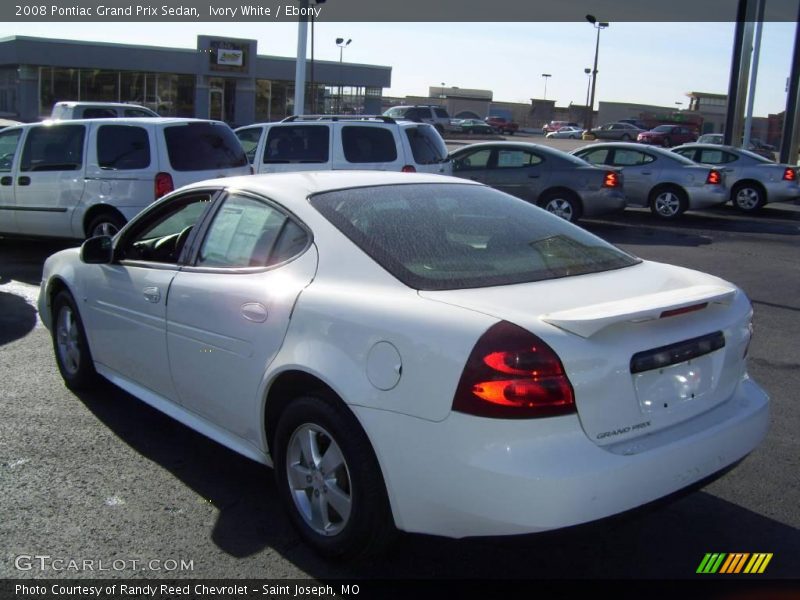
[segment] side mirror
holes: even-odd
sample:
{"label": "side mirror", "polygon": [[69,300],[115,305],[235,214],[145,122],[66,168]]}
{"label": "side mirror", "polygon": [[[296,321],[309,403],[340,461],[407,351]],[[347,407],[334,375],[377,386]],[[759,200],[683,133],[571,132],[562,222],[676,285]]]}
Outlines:
{"label": "side mirror", "polygon": [[89,264],[108,264],[112,262],[113,258],[113,245],[111,236],[97,236],[86,240],[81,246],[80,257],[82,262]]}

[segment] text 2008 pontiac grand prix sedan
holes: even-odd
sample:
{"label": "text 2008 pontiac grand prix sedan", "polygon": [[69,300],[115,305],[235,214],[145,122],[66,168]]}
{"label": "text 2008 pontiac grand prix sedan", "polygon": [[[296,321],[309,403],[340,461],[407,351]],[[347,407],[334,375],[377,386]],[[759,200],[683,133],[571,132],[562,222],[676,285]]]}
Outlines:
{"label": "text 2008 pontiac grand prix sedan", "polygon": [[396,529],[455,537],[538,532],[597,519],[642,505],[719,472],[748,454],[766,434],[769,400],[745,369],[753,313],[745,293],[723,280],[686,269],[640,260],[530,204],[473,182],[440,176],[370,172],[325,172],[238,177],[191,184],[151,206],[113,238],[97,237],[47,259],[39,306],[42,319],[52,332],[57,364],[69,388],[82,388],[100,375],[181,422],[248,457],[274,467],[281,499],[304,539],[324,555],[350,557],[379,549]]}

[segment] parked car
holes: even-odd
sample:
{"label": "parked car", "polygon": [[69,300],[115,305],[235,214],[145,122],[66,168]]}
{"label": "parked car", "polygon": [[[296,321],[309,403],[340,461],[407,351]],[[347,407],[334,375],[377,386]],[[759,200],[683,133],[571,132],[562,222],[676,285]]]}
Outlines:
{"label": "parked car", "polygon": [[460,119],[455,125],[458,131],[463,133],[478,134],[495,134],[495,128],[486,122],[476,119]]}
{"label": "parked car", "polygon": [[462,147],[451,154],[454,175],[480,182],[525,200],[574,223],[582,216],[592,216],[624,209],[625,203],[622,177],[614,170],[597,168],[567,153],[545,146],[521,142],[485,142]]}
{"label": "parked car", "polygon": [[127,103],[76,101],[62,101],[54,104],[49,118],[56,120],[87,119],[102,118],[132,118],[159,117],[157,113],[150,109],[136,104]]}
{"label": "parked car", "polygon": [[649,207],[656,216],[666,219],[675,219],[687,210],[705,208],[727,202],[728,196],[723,173],[718,169],[699,165],[688,159],[662,148],[629,143],[598,143],[575,150],[573,154],[597,166],[618,169],[625,175],[624,191],[628,205]]}
{"label": "parked car", "polygon": [[402,119],[420,123],[427,123],[434,126],[440,134],[443,134],[450,124],[450,115],[445,107],[432,105],[415,105],[411,106],[399,106],[393,107],[385,111],[382,115],[398,120]]}
{"label": "parked car", "polygon": [[132,217],[161,196],[182,185],[219,176],[248,174],[252,172],[241,146],[230,128],[222,122],[180,118],[116,118],[38,123],[6,128],[0,132],[0,233],[7,235],[78,238],[115,233]]}
{"label": "parked car", "polygon": [[677,125],[660,125],[650,130],[640,133],[637,138],[638,143],[652,144],[665,147],[669,147],[695,141],[698,138],[696,132],[689,127]]}
{"label": "parked car", "polygon": [[608,123],[601,126],[593,128],[589,133],[597,139],[602,139],[628,141],[635,141],[643,130],[640,129],[628,123]]}
{"label": "parked car", "polygon": [[490,116],[485,119],[486,123],[492,127],[497,132],[504,134],[514,135],[519,130],[519,124],[504,117],[496,116]]}
{"label": "parked car", "polygon": [[645,130],[649,129],[644,122],[638,119],[629,118],[627,119],[619,119],[617,122],[630,124],[640,129]]}
{"label": "parked car", "polygon": [[583,129],[579,127],[569,126],[564,126],[556,131],[546,134],[546,138],[563,139],[581,139],[583,133]]}
{"label": "parked car", "polygon": [[576,127],[580,127],[579,123],[564,121],[555,120],[551,121],[543,127],[542,132],[545,136],[549,133],[557,131],[561,128],[567,126]]}
{"label": "parked car", "polygon": [[713,165],[725,172],[726,182],[730,192],[730,200],[735,207],[744,212],[755,212],[769,202],[791,201],[800,198],[797,168],[787,164],[777,164],[753,152],[730,146],[694,143],[676,147],[672,151],[697,163]]}
{"label": "parked car", "polygon": [[752,305],[736,285],[696,271],[637,259],[585,231],[517,199],[473,182],[431,175],[369,172],[320,172],[241,177],[192,184],[148,208],[114,238],[98,237],[46,259],[38,305],[40,318],[51,332],[57,366],[68,388],[90,389],[98,374],[176,420],[251,459],[274,468],[277,495],[303,539],[323,555],[348,559],[374,553],[391,541],[394,529],[453,537],[524,534],[570,526],[632,509],[719,474],[752,452],[764,437],[770,421],[768,396],[748,374],[746,357],[751,338]]}
{"label": "parked car", "polygon": [[328,169],[413,171],[448,174],[452,171],[446,146],[441,136],[433,126],[409,121],[396,121],[390,117],[290,117],[278,123],[261,123],[239,128],[235,131],[257,173]]}
{"label": "parked car", "polygon": [[[775,149],[772,145],[764,144],[758,145],[753,138],[746,149],[747,150],[771,161],[775,161]],[[724,144],[724,135],[721,133],[709,133],[701,135],[697,140],[697,143],[710,144],[716,144],[720,145]]]}

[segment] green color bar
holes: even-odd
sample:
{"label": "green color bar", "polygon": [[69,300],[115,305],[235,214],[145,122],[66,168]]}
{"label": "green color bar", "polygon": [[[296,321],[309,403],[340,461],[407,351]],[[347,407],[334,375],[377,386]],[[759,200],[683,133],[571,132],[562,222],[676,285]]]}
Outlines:
{"label": "green color bar", "polygon": [[726,556],[726,553],[721,553],[716,561],[710,568],[708,572],[713,574],[717,572],[722,563]]}
{"label": "green color bar", "polygon": [[696,571],[696,573],[705,573],[705,570],[704,570],[712,555],[711,553],[706,553],[702,561]]}

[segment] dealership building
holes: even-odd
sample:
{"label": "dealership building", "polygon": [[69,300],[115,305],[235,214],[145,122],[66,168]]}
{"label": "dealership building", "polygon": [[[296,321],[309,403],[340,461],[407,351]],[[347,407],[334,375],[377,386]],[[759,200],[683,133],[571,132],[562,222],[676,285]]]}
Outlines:
{"label": "dealership building", "polygon": [[[0,39],[0,117],[29,122],[49,116],[54,103],[65,100],[131,102],[152,108],[164,116],[211,118],[225,121],[234,126],[278,120],[294,113],[295,58],[258,55],[256,40],[198,36],[196,49],[185,49],[14,36]],[[303,113],[338,114],[380,114],[383,89],[391,86],[391,67],[324,61],[307,61],[306,72],[307,86]]]}

